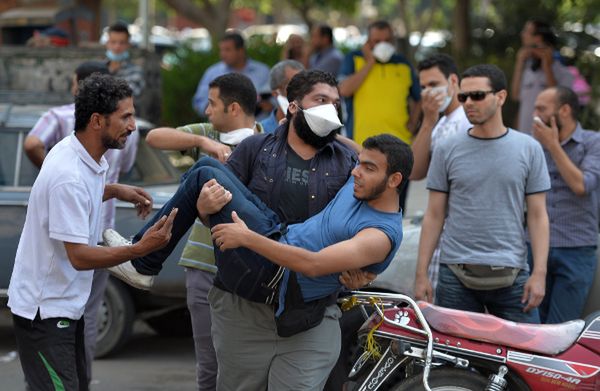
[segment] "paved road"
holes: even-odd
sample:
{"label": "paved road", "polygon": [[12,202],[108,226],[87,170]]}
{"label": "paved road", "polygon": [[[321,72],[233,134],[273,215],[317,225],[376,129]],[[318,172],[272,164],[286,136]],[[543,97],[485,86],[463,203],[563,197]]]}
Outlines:
{"label": "paved road", "polygon": [[[94,361],[94,370],[91,391],[142,391],[194,390],[195,378],[193,343],[192,338],[166,338],[158,336],[141,322],[136,324],[134,336],[119,354],[113,357]],[[20,391],[25,389],[22,372],[18,358],[8,310],[1,309],[0,317],[0,390]]]}

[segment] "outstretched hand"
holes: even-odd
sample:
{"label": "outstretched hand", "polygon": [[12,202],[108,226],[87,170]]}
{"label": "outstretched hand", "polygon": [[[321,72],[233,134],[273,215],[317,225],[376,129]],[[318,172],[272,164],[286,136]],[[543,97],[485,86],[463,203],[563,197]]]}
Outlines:
{"label": "outstretched hand", "polygon": [[231,215],[233,223],[218,224],[211,229],[212,233],[212,238],[216,246],[222,251],[233,249],[240,247],[245,247],[244,244],[249,235],[252,231],[247,226],[243,220],[239,217],[234,210]]}
{"label": "outstretched hand", "polygon": [[173,223],[178,210],[175,208],[167,215],[163,216],[151,227],[145,232],[140,241],[136,243],[144,255],[162,248],[166,246],[171,239]]}

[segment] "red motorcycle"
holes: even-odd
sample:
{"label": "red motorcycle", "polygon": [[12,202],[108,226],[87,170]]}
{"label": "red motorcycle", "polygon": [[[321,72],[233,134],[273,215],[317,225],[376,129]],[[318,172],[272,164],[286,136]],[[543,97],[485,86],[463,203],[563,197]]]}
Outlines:
{"label": "red motorcycle", "polygon": [[352,296],[343,300],[342,307],[346,309],[359,305],[364,313],[368,307],[375,310],[358,332],[365,347],[352,367],[346,387],[348,391],[386,390],[403,391],[430,390],[441,391],[488,391],[600,390],[600,310],[584,320],[577,320],[555,325],[540,325],[511,322],[491,315],[455,310],[415,301],[406,295],[366,292],[357,292]]}

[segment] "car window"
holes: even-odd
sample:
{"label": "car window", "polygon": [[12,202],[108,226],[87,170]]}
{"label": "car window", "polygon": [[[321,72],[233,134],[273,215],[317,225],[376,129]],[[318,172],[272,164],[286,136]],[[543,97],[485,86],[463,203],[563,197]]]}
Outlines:
{"label": "car window", "polygon": [[14,186],[14,180],[18,140],[18,133],[9,132],[0,132],[0,186]]}

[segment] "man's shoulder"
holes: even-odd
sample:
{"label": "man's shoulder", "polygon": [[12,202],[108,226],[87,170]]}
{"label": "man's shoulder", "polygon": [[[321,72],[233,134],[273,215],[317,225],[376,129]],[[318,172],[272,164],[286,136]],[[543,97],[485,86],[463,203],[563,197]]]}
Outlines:
{"label": "man's shoulder", "polygon": [[270,69],[267,65],[261,62],[250,58],[248,61],[250,65],[256,69],[263,71],[265,71],[263,70],[269,71]]}

